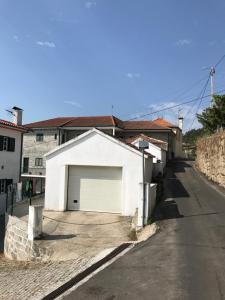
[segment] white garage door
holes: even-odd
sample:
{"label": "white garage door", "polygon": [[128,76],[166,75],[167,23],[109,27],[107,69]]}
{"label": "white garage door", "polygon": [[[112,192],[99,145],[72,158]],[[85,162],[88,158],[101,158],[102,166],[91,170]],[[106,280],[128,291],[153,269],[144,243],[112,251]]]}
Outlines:
{"label": "white garage door", "polygon": [[121,213],[121,186],[122,168],[112,167],[99,167],[77,166],[70,166],[69,169],[68,196],[68,210],[74,210],[95,211],[108,212]]}

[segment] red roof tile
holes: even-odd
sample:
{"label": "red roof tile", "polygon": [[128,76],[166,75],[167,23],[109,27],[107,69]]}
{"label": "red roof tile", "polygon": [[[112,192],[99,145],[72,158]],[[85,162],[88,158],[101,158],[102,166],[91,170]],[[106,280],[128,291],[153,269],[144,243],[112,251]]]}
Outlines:
{"label": "red roof tile", "polygon": [[121,127],[123,126],[123,122],[117,118],[113,116],[91,116],[89,117],[60,117],[52,119],[45,120],[43,121],[26,124],[25,126],[29,128],[35,128],[54,127],[98,127],[103,126],[101,127],[114,126]]}
{"label": "red roof tile", "polygon": [[168,143],[164,141],[150,137],[143,134],[139,134],[139,135],[132,137],[126,139],[127,144],[128,143],[132,143],[137,140],[140,139],[144,140],[155,145],[156,145],[162,149],[167,150]]}
{"label": "red roof tile", "polygon": [[127,121],[123,122],[124,126],[124,129],[133,130],[166,130],[169,128],[156,124],[155,122],[147,120],[143,120],[145,121]]}
{"label": "red roof tile", "polygon": [[8,121],[1,119],[0,120],[0,128],[2,127],[11,129],[19,131],[26,132],[27,130],[24,126],[20,126]]}
{"label": "red roof tile", "polygon": [[152,121],[154,122],[154,123],[160,126],[171,128],[175,127],[179,127],[178,126],[173,124],[162,118],[158,118]]}

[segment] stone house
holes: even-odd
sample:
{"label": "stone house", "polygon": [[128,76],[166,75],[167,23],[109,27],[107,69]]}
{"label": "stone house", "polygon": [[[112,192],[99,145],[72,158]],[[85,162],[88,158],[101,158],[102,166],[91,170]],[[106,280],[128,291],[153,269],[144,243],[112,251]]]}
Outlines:
{"label": "stone house", "polygon": [[168,144],[167,159],[180,156],[181,155],[182,141],[182,128],[172,124],[162,119],[157,119],[154,121],[144,120],[146,121],[123,121],[114,116],[93,116],[91,117],[60,117],[32,123],[24,125],[29,131],[24,135],[23,152],[23,161],[22,170],[23,176],[44,177],[46,168],[44,155],[58,146],[76,137],[85,132],[94,128],[98,129],[108,134],[122,139],[126,139],[141,134],[164,141]]}

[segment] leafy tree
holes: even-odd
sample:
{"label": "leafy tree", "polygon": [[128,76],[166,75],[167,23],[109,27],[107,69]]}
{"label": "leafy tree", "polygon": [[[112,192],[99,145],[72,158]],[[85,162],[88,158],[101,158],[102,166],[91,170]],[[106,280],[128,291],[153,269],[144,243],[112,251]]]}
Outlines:
{"label": "leafy tree", "polygon": [[200,129],[193,129],[189,131],[186,132],[183,137],[183,142],[191,145],[195,145],[197,139],[202,136],[204,135],[204,131],[203,128],[198,128]]}
{"label": "leafy tree", "polygon": [[198,121],[202,124],[204,131],[209,133],[213,133],[219,128],[225,128],[225,95],[214,95],[213,98],[213,105],[203,110],[202,114],[197,114]]}

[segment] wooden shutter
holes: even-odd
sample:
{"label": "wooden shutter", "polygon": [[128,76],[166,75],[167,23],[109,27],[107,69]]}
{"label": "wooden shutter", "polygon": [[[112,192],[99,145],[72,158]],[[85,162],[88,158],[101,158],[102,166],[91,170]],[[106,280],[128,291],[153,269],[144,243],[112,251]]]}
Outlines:
{"label": "wooden shutter", "polygon": [[8,151],[13,152],[15,151],[15,138],[10,138],[9,136],[8,141]]}
{"label": "wooden shutter", "polygon": [[2,136],[0,136],[0,151],[3,151],[3,141],[4,137]]}

